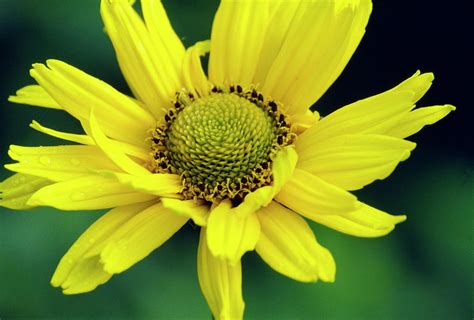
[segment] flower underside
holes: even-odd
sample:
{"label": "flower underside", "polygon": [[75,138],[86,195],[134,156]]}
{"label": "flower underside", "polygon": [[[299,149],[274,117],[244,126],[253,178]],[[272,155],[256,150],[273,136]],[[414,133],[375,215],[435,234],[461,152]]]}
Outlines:
{"label": "flower underside", "polygon": [[260,93],[252,88],[245,90],[239,85],[226,87],[213,87],[208,96],[198,97],[186,92],[178,92],[174,106],[156,126],[152,134],[152,148],[153,161],[149,168],[156,173],[171,173],[180,175],[183,185],[182,195],[187,199],[200,199],[211,202],[229,199],[236,205],[242,202],[247,194],[261,187],[272,184],[271,162],[279,149],[292,143],[296,137],[286,116],[277,102],[267,99]]}

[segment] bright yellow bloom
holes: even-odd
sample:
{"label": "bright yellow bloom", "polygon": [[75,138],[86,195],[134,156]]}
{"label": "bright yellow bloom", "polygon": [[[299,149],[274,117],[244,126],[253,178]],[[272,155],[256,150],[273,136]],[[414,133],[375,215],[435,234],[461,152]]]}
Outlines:
{"label": "bright yellow bloom", "polygon": [[[391,174],[397,165],[408,158],[415,144],[405,139],[426,125],[435,123],[455,108],[449,105],[415,108],[415,104],[429,89],[434,75],[417,73],[394,88],[346,106],[323,118],[309,110],[341,73],[362,38],[372,7],[370,0],[255,1],[222,1],[215,18],[210,41],[202,41],[186,49],[174,32],[160,0],[141,0],[144,21],[126,0],[101,0],[101,11],[105,29],[112,41],[120,67],[135,97],[124,95],[105,83],[61,61],[50,60],[45,64],[34,64],[30,74],[39,84],[21,88],[9,101],[66,111],[81,122],[85,134],[66,133],[47,128],[34,121],[31,125],[34,130],[78,144],[46,147],[10,146],[9,155],[16,162],[5,167],[17,173],[0,184],[1,206],[22,210],[40,206],[49,206],[64,210],[91,210],[113,208],[86,230],[61,260],[51,280],[52,286],[61,287],[66,295],[91,291],[144,258],[166,241],[190,219],[201,228],[197,264],[200,286],[214,316],[218,319],[238,319],[243,317],[241,256],[254,249],[273,270],[299,281],[335,281],[335,264],[330,252],[318,243],[305,218],[347,234],[362,237],[378,237],[386,234],[405,219],[404,215],[393,216],[361,202],[350,193]],[[202,69],[200,57],[210,53],[208,73]]]}

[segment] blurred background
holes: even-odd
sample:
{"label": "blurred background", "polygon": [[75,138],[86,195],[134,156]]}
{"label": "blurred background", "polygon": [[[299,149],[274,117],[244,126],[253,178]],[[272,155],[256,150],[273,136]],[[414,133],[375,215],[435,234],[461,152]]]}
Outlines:
{"label": "blurred background", "polygon": [[[459,109],[436,125],[428,127],[411,139],[419,144],[409,161],[402,163],[393,175],[384,181],[377,182],[357,194],[362,200],[387,212],[408,214],[408,220],[387,237],[376,239],[361,239],[348,236],[312,224],[319,241],[333,253],[337,263],[337,281],[333,284],[300,284],[273,272],[253,253],[245,255],[243,263],[246,318],[251,319],[462,319],[472,318],[472,246],[473,180],[472,131],[468,132],[467,93],[461,89],[462,71],[460,62],[462,31],[459,6],[447,6],[444,1],[412,1],[409,7],[402,1],[376,1],[365,38],[343,74],[315,106],[323,116],[343,105],[388,89],[410,76],[418,69],[435,72],[436,80],[430,92],[418,103],[423,106],[450,103]],[[47,207],[18,213],[0,207],[0,318],[128,318],[211,319],[210,314],[198,287],[196,268],[197,230],[187,226],[161,248],[136,266],[89,294],[66,296],[49,285],[49,280],[60,258],[75,240],[103,212],[61,212]],[[0,0],[0,107],[0,164],[9,163],[7,152],[9,144],[33,145],[54,145],[62,142],[29,129],[28,124],[34,119],[49,127],[80,132],[78,124],[62,112],[11,104],[5,99],[19,88],[34,81],[27,76],[31,63],[53,58],[60,59],[104,80],[124,92],[129,92],[117,66],[111,44],[103,31],[98,0]],[[165,0],[165,5],[176,30],[186,45],[208,38],[217,1]],[[10,176],[6,170],[0,170],[0,179]]]}

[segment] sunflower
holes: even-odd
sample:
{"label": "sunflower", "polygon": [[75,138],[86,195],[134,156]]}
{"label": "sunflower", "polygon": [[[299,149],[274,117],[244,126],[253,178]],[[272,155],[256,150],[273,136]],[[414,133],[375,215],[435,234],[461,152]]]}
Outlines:
{"label": "sunflower", "polygon": [[[372,9],[370,0],[254,1],[222,0],[214,20],[211,37],[186,49],[172,27],[160,0],[141,0],[143,19],[127,0],[102,0],[100,7],[105,29],[113,44],[121,70],[134,96],[122,94],[109,85],[61,61],[49,60],[44,64],[34,64],[30,73],[37,83],[20,89],[8,101],[66,111],[82,124],[84,134],[67,133],[45,127],[33,120],[32,129],[76,144],[42,147],[10,146],[9,156],[17,162],[4,166],[15,173],[0,184],[1,206],[21,210],[47,205],[62,210],[111,209],[89,227],[62,258],[51,280],[53,286],[62,288],[65,295],[89,292],[137,263],[159,247],[189,221],[200,227],[197,267],[200,286],[214,317],[218,319],[239,319],[243,317],[241,257],[253,249],[275,271],[301,282],[335,281],[335,263],[331,253],[318,243],[305,218],[343,233],[360,237],[384,236],[407,217],[403,215],[391,215],[362,202],[350,193],[391,174],[397,165],[408,158],[416,144],[405,139],[426,125],[435,123],[455,108],[450,105],[415,108],[415,103],[428,91],[433,79],[433,74],[418,72],[392,89],[343,107],[323,118],[309,109],[339,76],[361,40]],[[207,73],[202,67],[201,57],[210,54]]]}

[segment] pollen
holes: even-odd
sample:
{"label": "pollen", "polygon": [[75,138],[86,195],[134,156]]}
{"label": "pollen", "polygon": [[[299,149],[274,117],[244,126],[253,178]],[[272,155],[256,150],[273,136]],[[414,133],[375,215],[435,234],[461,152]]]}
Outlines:
{"label": "pollen", "polygon": [[173,109],[169,110],[162,121],[157,125],[152,138],[153,171],[180,174],[183,184],[183,196],[187,199],[201,199],[212,202],[222,199],[231,199],[235,204],[241,202],[248,193],[272,183],[271,163],[273,157],[280,148],[292,142],[293,134],[285,115],[279,111],[277,103],[273,101],[266,102],[262,94],[253,89],[245,90],[239,85],[225,89],[214,87],[208,96],[196,98],[192,95],[182,92],[178,93]]}

